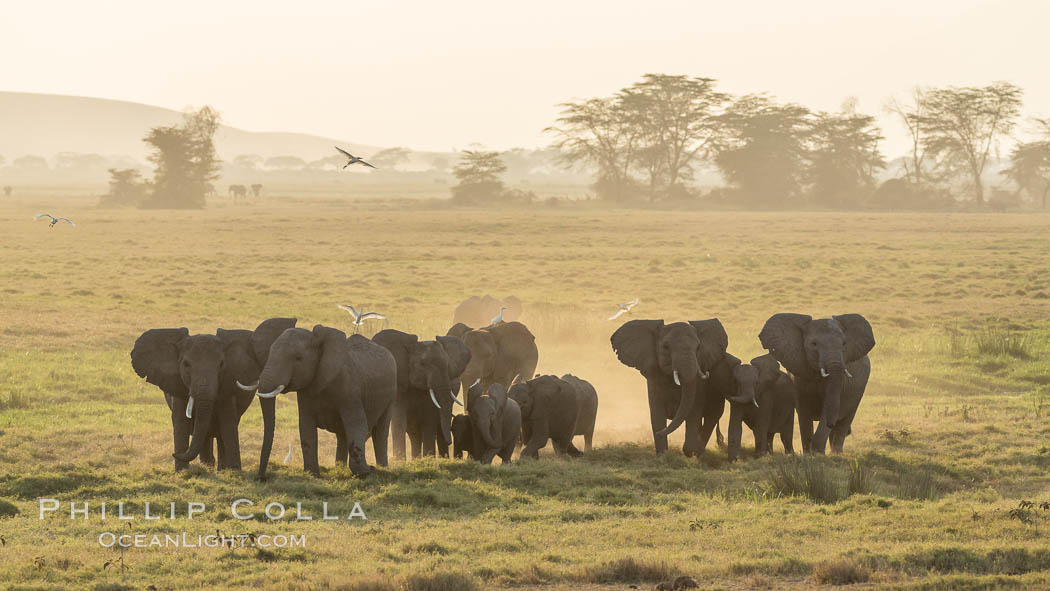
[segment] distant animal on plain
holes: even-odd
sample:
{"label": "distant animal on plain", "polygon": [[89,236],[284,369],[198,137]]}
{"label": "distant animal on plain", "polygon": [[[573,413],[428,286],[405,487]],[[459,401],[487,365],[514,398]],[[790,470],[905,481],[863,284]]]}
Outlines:
{"label": "distant animal on plain", "polygon": [[523,312],[522,302],[516,297],[510,296],[499,299],[486,294],[482,296],[472,296],[460,302],[456,307],[454,313],[453,324],[461,323],[473,327],[483,327],[491,324],[491,320],[498,314],[501,307],[505,308],[501,317],[503,322],[510,322],[520,320]]}
{"label": "distant animal on plain", "polygon": [[46,213],[41,213],[34,216],[34,220],[37,220],[41,218],[49,218],[50,222],[48,227],[53,227],[60,221],[65,221],[71,225],[71,226],[76,227],[76,224],[71,220],[67,218],[63,217],[55,217],[50,214]]}
{"label": "distant animal on plain", "polygon": [[261,192],[263,188],[263,185],[257,183],[250,186],[253,196],[257,198],[261,196]]}
{"label": "distant animal on plain", "polygon": [[348,162],[344,165],[344,169],[349,166],[360,163],[371,168],[376,169],[376,167],[365,161],[361,158],[353,155],[337,146],[334,148],[346,156],[348,158]]}
{"label": "distant animal on plain", "polygon": [[247,188],[243,185],[238,184],[234,184],[229,186],[228,191],[228,195],[235,200],[245,198],[247,197]]}
{"label": "distant animal on plain", "polygon": [[629,302],[618,304],[618,311],[607,319],[611,321],[628,312],[639,303],[640,299],[636,297],[636,298]]}
{"label": "distant animal on plain", "polygon": [[11,186],[5,186],[4,185],[3,190],[5,197],[9,197],[12,193],[12,189],[13,190]]}

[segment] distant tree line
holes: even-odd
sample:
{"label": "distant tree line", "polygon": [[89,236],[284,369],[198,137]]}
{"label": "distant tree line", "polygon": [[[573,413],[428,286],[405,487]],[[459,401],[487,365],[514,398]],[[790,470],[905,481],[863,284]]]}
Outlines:
{"label": "distant tree line", "polygon": [[[733,96],[717,90],[715,79],[650,73],[611,96],[564,103],[555,124],[547,128],[563,166],[592,170],[596,197],[617,204],[671,202],[701,198],[725,205],[762,208],[822,207],[939,208],[953,206],[957,194],[967,195],[979,208],[1026,196],[1045,207],[1050,190],[1050,120],[1037,120],[1039,140],[1016,145],[1004,174],[1017,188],[1012,194],[999,190],[989,199],[983,176],[1001,141],[1013,132],[1020,115],[1023,91],[1010,83],[998,82],[982,87],[951,87],[916,90],[908,103],[893,101],[885,107],[908,131],[912,143],[901,178],[878,184],[878,175],[888,165],[879,147],[883,136],[874,116],[856,112],[856,99],[847,99],[838,112],[815,111],[799,104],[780,102],[765,93]],[[691,183],[696,173],[705,168],[718,171],[725,184],[704,194]]]}

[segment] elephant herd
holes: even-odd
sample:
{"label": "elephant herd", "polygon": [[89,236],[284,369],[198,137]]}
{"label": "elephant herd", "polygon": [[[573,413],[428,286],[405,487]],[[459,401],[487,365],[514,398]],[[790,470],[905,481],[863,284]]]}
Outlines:
{"label": "elephant herd", "polygon": [[[382,330],[371,339],[322,325],[300,329],[295,318],[270,318],[253,330],[217,330],[215,334],[190,334],[186,328],[149,329],[136,340],[131,355],[134,372],[162,390],[171,413],[175,470],[185,469],[194,458],[222,469],[241,469],[238,422],[256,396],[263,415],[263,438],[258,477],[265,477],[275,433],[276,396],[296,391],[299,435],[305,470],[319,477],[318,428],[336,434],[336,462],[361,477],[377,470],[366,461],[365,444],[371,438],[375,463],[386,467],[390,443],[394,459],[430,455],[469,457],[488,464],[497,456],[508,463],[519,446],[521,458],[536,458],[549,441],[558,455],[581,456],[572,440],[582,434],[585,452],[591,449],[599,400],[593,385],[575,376],[535,375],[539,355],[533,334],[519,321],[500,322],[476,329],[460,321],[432,341],[394,329]],[[729,401],[729,460],[739,458],[742,423],[754,432],[757,454],[769,452],[778,433],[787,453],[793,452],[793,422],[797,412],[803,452],[823,453],[830,438],[832,451],[841,452],[871,372],[867,354],[875,345],[872,327],[861,315],[849,314],[820,319],[800,314],[775,314],[765,324],[758,338],[768,353],[745,363],[728,353],[728,336],[719,319],[666,323],[662,320],[629,320],[613,333],[610,344],[621,362],[637,370],[646,378],[651,427],[657,454],[667,451],[667,435],[685,424],[684,454],[700,458]],[[466,412],[455,415],[456,404]]]}
{"label": "elephant herd", "polygon": [[[296,391],[300,442],[305,470],[319,477],[318,428],[336,434],[336,464],[348,467],[356,476],[367,476],[377,469],[366,462],[365,445],[370,438],[376,463],[386,467],[389,443],[396,459],[429,455],[465,456],[490,464],[497,455],[507,463],[521,441],[521,456],[535,458],[549,440],[558,454],[581,455],[571,440],[582,434],[586,450],[590,450],[599,400],[591,384],[574,376],[534,376],[539,355],[533,334],[520,322],[503,322],[477,329],[458,322],[444,335],[428,340],[394,329],[382,330],[371,339],[318,324],[310,330],[296,326],[296,318],[270,318],[253,330],[217,330],[215,334],[190,335],[186,328],[149,329],[136,340],[131,355],[134,372],[162,390],[171,413],[176,471],[186,468],[195,458],[223,469],[241,469],[238,422],[255,397],[260,399],[264,430],[258,477],[265,477],[275,433],[277,396]],[[465,414],[453,415],[456,404],[464,407]],[[458,396],[463,390],[466,404]]]}
{"label": "elephant herd", "polygon": [[638,370],[646,379],[652,431],[657,454],[667,451],[667,436],[685,423],[683,451],[687,456],[701,456],[724,411],[726,400],[730,403],[728,454],[730,462],[739,457],[742,423],[753,431],[757,454],[771,453],[774,436],[778,433],[787,453],[793,453],[793,421],[797,414],[803,452],[824,453],[830,438],[832,451],[841,453],[871,373],[867,354],[875,345],[872,327],[864,317],[854,313],[813,320],[809,315],[780,313],[768,318],[758,337],[768,353],[746,363],[728,353],[728,336],[718,318],[665,324],[663,320],[630,320],[614,332],[610,342],[621,363]]}

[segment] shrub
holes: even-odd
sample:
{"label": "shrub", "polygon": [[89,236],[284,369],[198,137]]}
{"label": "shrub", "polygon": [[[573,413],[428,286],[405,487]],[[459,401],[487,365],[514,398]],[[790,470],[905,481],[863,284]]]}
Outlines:
{"label": "shrub", "polygon": [[835,481],[834,474],[825,458],[803,457],[782,457],[775,459],[767,475],[766,488],[776,496],[800,496],[808,498],[819,503],[834,503],[844,498],[842,489]]}
{"label": "shrub", "polygon": [[19,513],[17,506],[12,503],[2,499],[0,499],[0,518],[13,517],[17,516]]}
{"label": "shrub", "polygon": [[813,571],[813,577],[818,584],[844,585],[867,582],[870,577],[870,571],[865,567],[847,558],[840,558],[835,560],[821,563],[816,566]]}

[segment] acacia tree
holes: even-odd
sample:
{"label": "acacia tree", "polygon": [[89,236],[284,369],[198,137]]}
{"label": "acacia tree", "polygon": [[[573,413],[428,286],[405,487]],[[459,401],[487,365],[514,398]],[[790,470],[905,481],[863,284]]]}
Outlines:
{"label": "acacia tree", "polygon": [[623,97],[595,98],[582,102],[561,104],[561,115],[554,126],[547,127],[544,132],[553,134],[556,138],[551,147],[558,152],[559,161],[568,166],[595,166],[598,177],[595,187],[600,198],[621,202],[629,198],[632,181],[629,173],[637,156],[636,152],[641,132],[631,119],[629,110],[624,104]]}
{"label": "acacia tree", "polygon": [[886,165],[877,145],[883,138],[873,116],[858,114],[838,114],[820,113],[813,121],[810,131],[809,167],[807,173],[813,202],[828,206],[839,206],[855,204],[861,196],[872,190],[875,183],[874,172]]}
{"label": "acacia tree", "polygon": [[156,165],[153,184],[153,195],[143,202],[143,206],[157,208],[202,208],[213,181],[219,177],[219,161],[216,156],[213,140],[213,136],[219,125],[219,114],[212,108],[205,106],[198,111],[185,113],[181,125],[153,127],[144,139],[155,151],[147,158]]}
{"label": "acacia tree", "polygon": [[796,104],[779,104],[766,95],[754,94],[741,97],[729,106],[724,114],[719,117],[722,133],[716,147],[714,161],[724,177],[738,192],[743,202],[754,206],[782,206],[799,196],[807,152],[806,143],[810,132],[809,109]]}
{"label": "acacia tree", "polygon": [[370,162],[374,164],[381,169],[396,170],[398,165],[406,163],[410,160],[411,152],[409,149],[402,147],[394,147],[382,150],[374,154],[369,158]]}
{"label": "acacia tree", "polygon": [[657,180],[662,180],[668,192],[678,188],[682,181],[691,180],[697,161],[708,154],[719,132],[719,111],[729,99],[728,95],[715,91],[715,80],[710,78],[698,78],[681,75],[647,74],[640,81],[620,92],[620,99],[626,110],[629,124],[636,126],[642,145],[639,150],[639,163],[649,176],[650,200],[654,199]]}
{"label": "acacia tree", "polygon": [[458,179],[459,183],[451,188],[452,201],[463,204],[474,204],[485,201],[501,200],[507,191],[500,177],[507,169],[498,152],[464,150],[461,159],[453,168],[453,175]]}
{"label": "acacia tree", "polygon": [[139,206],[147,195],[148,184],[143,181],[139,170],[133,168],[121,169],[110,168],[108,171],[110,175],[109,190],[107,194],[102,196],[100,203],[107,206]]}
{"label": "acacia tree", "polygon": [[982,176],[990,155],[997,150],[1000,138],[1011,132],[1020,113],[1023,90],[1007,82],[997,82],[984,87],[952,87],[929,90],[923,99],[923,112],[915,118],[924,130],[923,144],[943,168],[965,170],[973,189],[974,199],[979,207],[985,204]]}
{"label": "acacia tree", "polygon": [[893,97],[889,100],[884,109],[888,113],[895,115],[906,129],[911,144],[909,157],[905,162],[905,173],[910,182],[915,185],[923,184],[927,177],[924,167],[927,155],[927,150],[924,142],[925,136],[925,130],[923,126],[923,118],[926,113],[926,90],[920,87],[915,87],[912,91],[910,102],[904,103]]}
{"label": "acacia tree", "polygon": [[1033,141],[1017,144],[1012,151],[1010,158],[1010,167],[1002,172],[1017,185],[1018,189],[1027,192],[1034,200],[1038,199],[1043,209],[1047,208],[1048,198],[1050,194],[1050,119],[1035,119],[1035,123],[1039,126],[1039,137]]}

